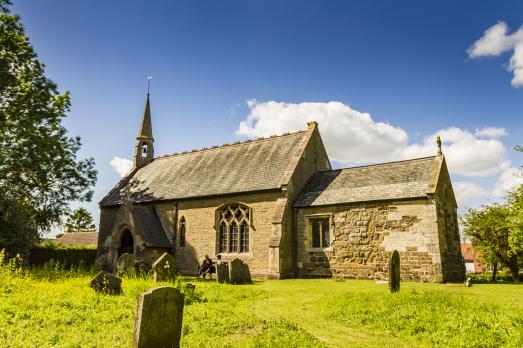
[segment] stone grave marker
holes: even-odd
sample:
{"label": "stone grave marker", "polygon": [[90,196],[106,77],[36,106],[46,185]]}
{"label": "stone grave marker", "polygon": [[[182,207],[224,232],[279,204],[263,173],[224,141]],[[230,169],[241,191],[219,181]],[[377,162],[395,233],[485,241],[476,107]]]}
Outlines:
{"label": "stone grave marker", "polygon": [[389,291],[392,292],[398,292],[400,289],[400,258],[398,250],[394,250],[391,255],[390,259],[389,260]]}
{"label": "stone grave marker", "polygon": [[117,261],[117,272],[119,276],[126,275],[131,275],[135,273],[136,271],[134,266],[135,260],[134,261],[134,256],[128,253],[125,253],[119,257]]}
{"label": "stone grave marker", "polygon": [[472,278],[468,277],[465,282],[465,286],[467,287],[471,287],[472,285]]}
{"label": "stone grave marker", "polygon": [[252,284],[252,279],[250,271],[248,264],[242,262],[242,274],[243,284]]}
{"label": "stone grave marker", "polygon": [[101,271],[90,281],[90,287],[94,289],[94,290],[98,292],[102,292],[112,294],[122,294],[121,282],[122,284],[122,279],[111,274],[105,271]]}
{"label": "stone grave marker", "polygon": [[175,260],[169,253],[165,253],[152,264],[153,274],[153,278],[155,282],[163,281],[173,280],[176,276],[176,267]]}
{"label": "stone grave marker", "polygon": [[184,296],[178,289],[171,287],[161,286],[149,290],[142,294],[138,299],[133,339],[133,348],[166,347],[180,347],[181,332],[183,315],[184,300]]}
{"label": "stone grave marker", "polygon": [[222,263],[218,265],[219,264],[216,265],[217,273],[217,279],[219,283],[230,283],[229,268],[227,263],[226,262],[222,262]]}
{"label": "stone grave marker", "polygon": [[231,261],[230,272],[230,282],[233,284],[248,284],[252,283],[250,272],[248,266],[239,259],[238,258]]}

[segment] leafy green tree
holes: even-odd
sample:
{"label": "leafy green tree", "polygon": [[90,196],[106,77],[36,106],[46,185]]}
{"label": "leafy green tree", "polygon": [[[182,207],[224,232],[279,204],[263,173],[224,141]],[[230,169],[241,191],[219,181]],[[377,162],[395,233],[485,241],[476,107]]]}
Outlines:
{"label": "leafy green tree", "polygon": [[471,237],[474,248],[481,252],[487,260],[496,260],[506,267],[510,269],[512,275],[515,283],[519,281],[519,271],[523,264],[523,186],[516,191],[510,194],[508,202],[504,204],[499,204],[485,205],[478,209],[470,209],[461,220],[465,228],[465,233]]}
{"label": "leafy green tree", "polygon": [[19,16],[10,13],[11,0],[0,0],[0,209],[0,249],[5,248],[10,253],[22,251],[39,238],[39,233],[47,231],[55,224],[59,223],[63,215],[69,211],[68,203],[75,200],[88,201],[92,196],[92,187],[96,181],[97,172],[94,168],[94,158],[79,160],[76,155],[81,145],[79,137],[69,138],[62,122],[70,108],[69,92],[59,94],[56,84],[44,75],[44,66],[39,60],[25,33]]}
{"label": "leafy green tree", "polygon": [[95,231],[96,227],[94,223],[92,215],[83,207],[77,209],[70,214],[69,215],[65,224],[65,232],[69,232],[91,231]]}

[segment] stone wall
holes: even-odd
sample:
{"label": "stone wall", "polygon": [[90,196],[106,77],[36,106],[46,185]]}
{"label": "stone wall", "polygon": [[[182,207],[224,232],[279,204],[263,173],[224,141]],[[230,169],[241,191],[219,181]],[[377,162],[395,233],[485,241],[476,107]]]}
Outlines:
{"label": "stone wall", "polygon": [[[399,250],[401,261],[401,278],[406,281],[423,281],[440,282],[444,280],[442,273],[437,209],[435,202],[429,199],[373,203],[365,204],[299,208],[296,212],[296,224],[298,241],[298,264],[300,276],[337,276],[362,279],[380,279],[387,278],[387,270],[388,258],[393,250]],[[330,216],[331,247],[324,249],[310,249],[309,217]]]}
{"label": "stone wall", "polygon": [[457,206],[452,187],[451,182],[444,159],[442,162],[440,174],[438,181],[438,186],[435,193],[435,200],[437,205],[438,221],[438,227],[439,231],[441,256],[443,271],[443,277],[445,281],[464,281],[466,272],[464,260],[461,253],[459,230],[457,212]]}
{"label": "stone wall", "polygon": [[272,221],[277,199],[281,197],[282,193],[278,191],[270,192],[255,193],[208,198],[184,200],[178,202],[177,220],[180,221],[183,215],[186,224],[185,247],[180,247],[179,238],[173,217],[175,212],[174,204],[158,204],[157,210],[168,229],[176,241],[175,246],[175,255],[178,271],[185,274],[196,274],[198,266],[207,253],[215,260],[218,252],[218,231],[216,210],[222,205],[228,203],[242,203],[251,208],[251,216],[252,224],[249,229],[249,253],[222,254],[222,261],[231,261],[235,258],[239,258],[248,264],[252,274],[258,276],[267,276],[269,272],[269,244],[272,234]]}

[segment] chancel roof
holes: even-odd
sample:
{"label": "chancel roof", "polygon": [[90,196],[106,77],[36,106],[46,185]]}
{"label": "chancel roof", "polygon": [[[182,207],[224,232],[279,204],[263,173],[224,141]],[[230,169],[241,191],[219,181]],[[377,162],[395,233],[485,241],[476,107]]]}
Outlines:
{"label": "chancel roof", "polygon": [[100,202],[101,206],[119,205],[128,197],[131,202],[142,202],[199,197],[265,190],[282,188],[281,186],[287,184],[299,158],[300,158],[312,130],[305,131],[266,138],[179,154],[156,158],[150,163],[139,169],[135,169],[125,178]]}
{"label": "chancel roof", "polygon": [[346,203],[426,197],[428,193],[435,188],[434,181],[439,173],[438,158],[441,156],[433,156],[424,158],[388,163],[364,166],[319,172],[313,175],[293,203],[295,207],[328,205]]}

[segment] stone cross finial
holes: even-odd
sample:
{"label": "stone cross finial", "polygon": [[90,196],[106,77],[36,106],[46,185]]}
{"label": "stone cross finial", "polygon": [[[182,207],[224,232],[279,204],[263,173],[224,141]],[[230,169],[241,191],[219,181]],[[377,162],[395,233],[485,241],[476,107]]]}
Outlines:
{"label": "stone cross finial", "polygon": [[442,155],[442,147],[441,147],[442,145],[440,136],[438,135],[436,140],[437,144],[438,150],[437,154],[440,155]]}

